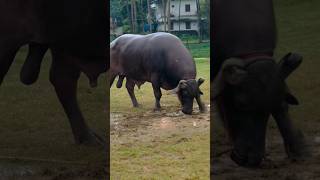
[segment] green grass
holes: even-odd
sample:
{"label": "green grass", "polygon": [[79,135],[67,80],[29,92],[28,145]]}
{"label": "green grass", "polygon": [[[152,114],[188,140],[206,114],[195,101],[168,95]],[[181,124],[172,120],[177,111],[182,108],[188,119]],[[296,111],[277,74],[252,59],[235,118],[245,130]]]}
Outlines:
{"label": "green grass", "polygon": [[[26,56],[26,48],[22,48],[16,57],[14,62],[1,86],[0,95],[0,143],[0,156],[6,156],[49,159],[58,160],[62,160],[74,162],[86,162],[100,166],[105,163],[105,152],[100,148],[91,148],[75,145],[69,123],[61,105],[56,97],[54,90],[48,79],[49,70],[51,59],[49,55],[46,55],[38,81],[33,86],[27,86],[20,83],[19,76],[20,70]],[[101,76],[99,80],[99,88],[90,90],[87,78],[82,75],[79,82],[78,97],[85,117],[89,126],[101,135],[105,135],[107,126],[106,115],[106,90],[105,75]],[[6,161],[1,160],[2,164]]]}
{"label": "green grass", "polygon": [[144,179],[148,180],[153,179],[159,179],[163,180],[170,179],[209,179],[209,142],[208,133],[203,132],[203,133],[191,136],[188,142],[175,144],[176,139],[168,139],[166,143],[161,143],[151,146],[149,144],[136,142],[133,146],[128,147],[124,147],[120,145],[113,145],[111,169],[111,179],[126,180],[124,179],[137,180]]}
{"label": "green grass", "polygon": [[205,42],[201,43],[192,43],[186,44],[185,42],[185,45],[191,53],[194,58],[201,58],[210,57],[210,42]]}
{"label": "green grass", "polygon": [[[111,179],[128,179],[137,180],[144,179],[148,180],[153,179],[191,179],[209,179],[209,128],[199,130],[187,129],[178,129],[173,132],[158,132],[146,131],[151,134],[144,134],[138,137],[129,134],[119,138],[120,140],[111,139]],[[113,86],[111,89],[111,98],[110,111],[128,115],[131,117],[136,116],[141,117],[147,112],[153,111],[154,103],[154,98],[152,88],[149,82],[141,86],[140,90],[135,89],[137,100],[143,106],[139,108],[133,108],[125,87],[118,89]],[[196,62],[199,77],[206,79],[205,83],[200,87],[204,93],[203,100],[207,105],[209,102],[210,93],[209,83],[210,61],[206,58],[198,58]],[[180,107],[177,97],[171,95],[167,95],[163,89],[161,101],[163,109],[176,112]],[[189,140],[181,143],[176,143],[180,140],[186,138]],[[140,123],[138,118],[136,123]]]}

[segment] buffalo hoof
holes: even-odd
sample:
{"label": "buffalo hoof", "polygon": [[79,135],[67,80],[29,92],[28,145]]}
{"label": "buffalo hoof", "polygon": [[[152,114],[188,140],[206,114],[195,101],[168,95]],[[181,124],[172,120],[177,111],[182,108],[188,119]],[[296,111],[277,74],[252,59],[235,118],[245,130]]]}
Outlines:
{"label": "buffalo hoof", "polygon": [[207,109],[205,108],[200,108],[199,111],[200,109],[200,113],[206,113],[207,111]]}
{"label": "buffalo hoof", "polygon": [[188,115],[192,115],[192,110],[185,110],[183,109],[182,111],[183,113]]}
{"label": "buffalo hoof", "polygon": [[88,135],[81,139],[79,144],[82,144],[86,146],[99,146],[105,148],[107,148],[106,140],[101,137],[94,132],[92,131],[90,131]]}
{"label": "buffalo hoof", "polygon": [[161,108],[160,107],[156,107],[152,110],[155,112],[160,112],[161,110]]}
{"label": "buffalo hoof", "polygon": [[135,108],[137,108],[141,107],[141,105],[137,103],[138,104],[133,104],[134,109]]}
{"label": "buffalo hoof", "polygon": [[234,149],[230,155],[230,158],[238,165],[240,166],[253,168],[258,167],[260,166],[264,158],[263,156],[256,156],[248,157],[248,155],[242,155],[238,153],[237,153]]}
{"label": "buffalo hoof", "polygon": [[311,157],[312,156],[309,145],[308,144],[305,139],[304,135],[299,131],[295,136],[295,137],[294,141],[290,144],[286,144],[286,151],[289,159],[293,161],[302,161],[307,159]]}

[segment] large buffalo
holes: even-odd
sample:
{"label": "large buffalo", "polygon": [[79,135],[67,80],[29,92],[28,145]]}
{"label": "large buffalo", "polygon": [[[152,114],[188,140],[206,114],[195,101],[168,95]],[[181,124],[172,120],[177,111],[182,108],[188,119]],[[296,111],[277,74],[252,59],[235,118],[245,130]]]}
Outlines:
{"label": "large buffalo", "polygon": [[193,101],[195,98],[201,111],[205,111],[205,107],[201,101],[200,96],[202,93],[198,87],[203,83],[204,79],[195,80],[196,76],[196,68],[195,63],[191,55],[182,43],[178,37],[168,33],[154,33],[147,35],[135,35],[129,34],[120,36],[111,43],[110,48],[110,79],[111,86],[116,76],[120,76],[116,87],[120,88],[122,84],[122,80],[126,77],[126,86],[134,107],[135,106],[139,106],[134,94],[134,87],[136,83],[140,88],[140,85],[147,81],[152,83],[154,94],[156,100],[155,105],[155,109],[160,109],[160,99],[162,95],[160,88],[167,90],[172,90],[172,92],[177,93],[179,99],[182,105],[182,111],[187,114],[191,114],[193,107]]}
{"label": "large buffalo", "polygon": [[97,79],[100,74],[106,71],[109,65],[107,62],[107,19],[107,1],[101,0],[30,0],[26,1],[16,0],[0,0],[0,82],[1,84],[12,63],[17,52],[21,46],[29,44],[29,52],[21,71],[21,81],[26,84],[32,84],[37,80],[43,57],[47,50],[50,49],[52,56],[52,63],[50,73],[50,80],[54,87],[58,97],[69,119],[75,140],[76,144],[100,144],[105,145],[105,140],[101,138],[89,129],[79,108],[76,96],[77,92],[77,82],[81,72],[87,75],[92,87],[97,86]]}
{"label": "large buffalo", "polygon": [[233,150],[230,157],[238,164],[242,166],[258,166],[262,161],[265,156],[265,143],[267,122],[271,114],[278,126],[284,141],[286,152],[289,158],[295,159],[303,157],[307,152],[305,145],[305,141],[301,131],[294,127],[291,119],[288,113],[289,104],[298,104],[297,100],[290,92],[285,82],[286,78],[299,66],[302,61],[302,56],[295,53],[289,53],[278,62],[273,57],[276,41],[276,30],[274,13],[272,0],[263,0],[259,1],[253,0],[215,0],[213,4],[213,44],[212,42],[213,58],[212,71],[211,78],[214,79],[212,86],[212,100],[216,105],[221,118],[233,144]]}

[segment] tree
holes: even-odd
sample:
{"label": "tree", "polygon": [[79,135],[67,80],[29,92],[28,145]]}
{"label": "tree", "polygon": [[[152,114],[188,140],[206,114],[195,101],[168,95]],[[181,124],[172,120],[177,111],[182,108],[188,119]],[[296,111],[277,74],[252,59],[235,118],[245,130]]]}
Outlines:
{"label": "tree", "polygon": [[167,22],[168,32],[170,32],[171,28],[171,17],[170,8],[170,4],[171,0],[166,0],[166,14]]}
{"label": "tree", "polygon": [[202,31],[201,24],[201,17],[200,8],[200,4],[199,0],[196,0],[197,13],[198,27],[199,27],[198,34],[198,39],[200,44],[202,42],[201,29]]}
{"label": "tree", "polygon": [[137,29],[136,30],[137,26],[137,11],[136,4],[136,0],[131,0],[131,19],[132,29],[131,29],[133,33],[134,33],[138,32],[136,31]]}
{"label": "tree", "polygon": [[148,11],[147,19],[149,27],[149,32],[152,32],[151,15],[151,13],[150,0],[147,0],[147,13]]}

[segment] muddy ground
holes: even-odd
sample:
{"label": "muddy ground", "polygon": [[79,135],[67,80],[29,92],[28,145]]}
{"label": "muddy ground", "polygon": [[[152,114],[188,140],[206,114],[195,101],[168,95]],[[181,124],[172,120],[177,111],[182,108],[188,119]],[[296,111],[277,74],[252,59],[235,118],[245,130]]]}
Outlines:
{"label": "muddy ground", "polygon": [[[189,132],[194,131],[205,130],[209,127],[209,123],[210,119],[209,112],[204,113],[200,113],[196,108],[193,115],[184,115],[181,111],[171,112],[166,112],[166,110],[156,111],[151,110],[142,114],[135,115],[116,113],[111,113],[110,124],[112,139],[113,143],[121,143],[121,138],[130,136],[139,140],[148,140],[148,138],[152,139],[154,137],[166,135],[171,137],[171,133],[188,131]],[[147,137],[143,137],[147,135]]]}

